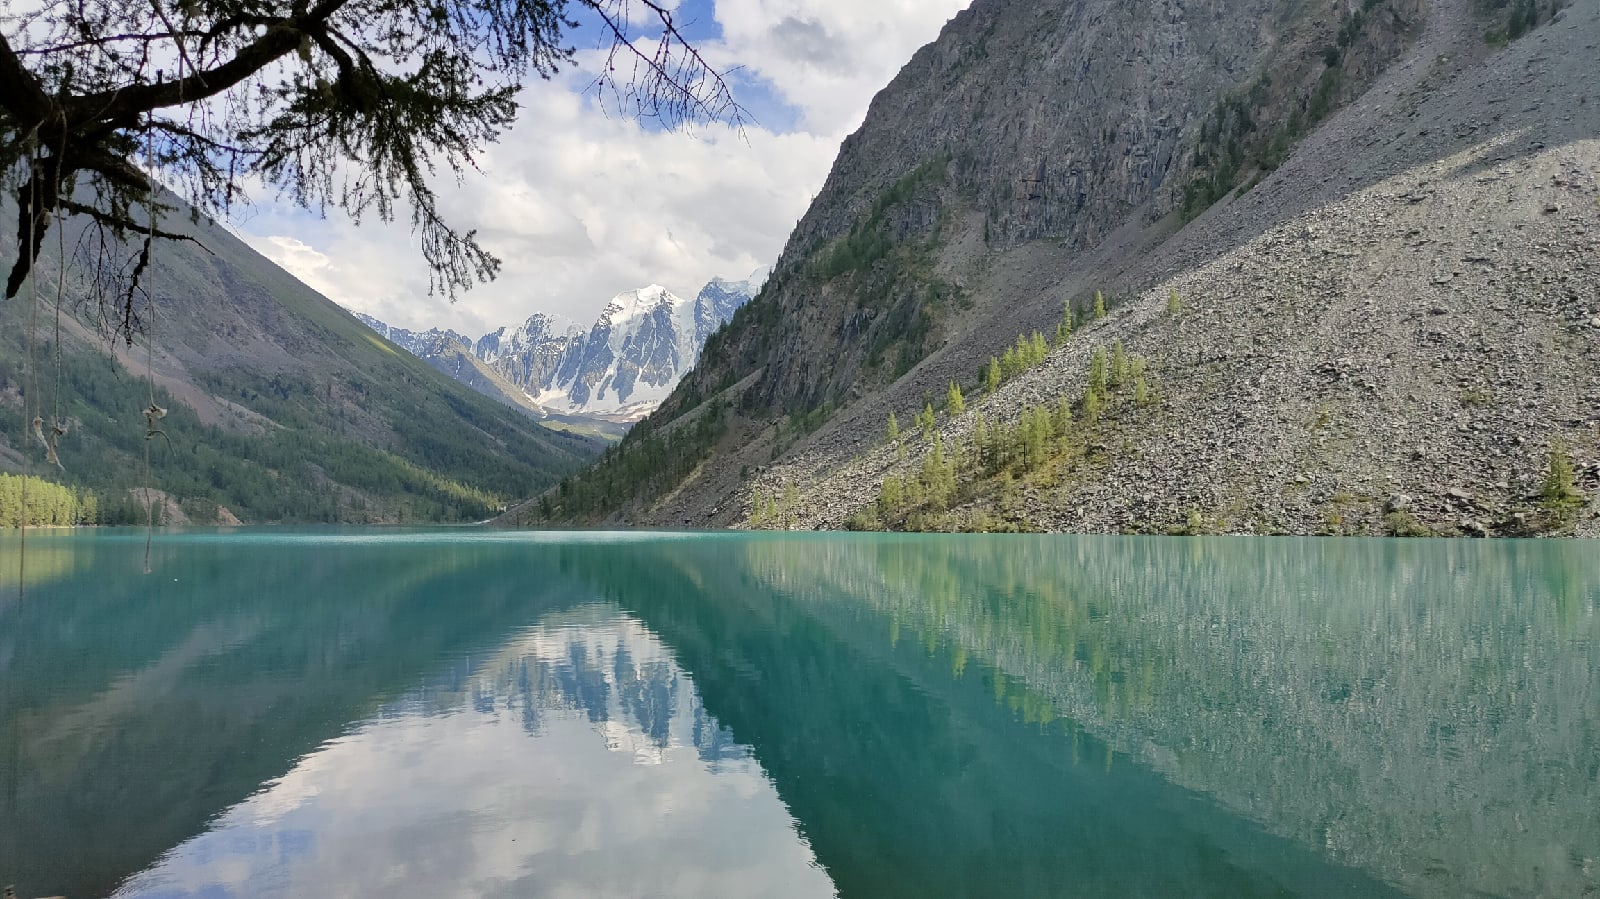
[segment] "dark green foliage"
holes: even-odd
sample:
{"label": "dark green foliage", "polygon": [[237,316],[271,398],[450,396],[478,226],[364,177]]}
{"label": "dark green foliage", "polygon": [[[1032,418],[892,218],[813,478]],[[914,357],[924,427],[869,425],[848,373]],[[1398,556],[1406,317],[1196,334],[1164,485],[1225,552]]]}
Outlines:
{"label": "dark green foliage", "polygon": [[[168,411],[159,434],[147,439],[143,410],[151,395],[145,381],[130,375],[98,349],[71,342],[63,348],[59,380],[53,362],[37,374],[44,418],[54,419],[59,386],[59,415],[74,424],[59,446],[63,469],[51,475],[76,490],[91,490],[99,496],[101,524],[143,523],[146,515],[127,491],[147,485],[168,494],[199,522],[213,521],[220,505],[247,522],[465,521],[490,517],[503,504],[537,492],[593,453],[591,441],[545,430],[487,400],[471,395],[407,358],[387,356],[371,346],[348,355],[382,367],[365,378],[357,367],[315,380],[307,374],[264,374],[238,368],[201,376],[202,389],[265,417],[255,427],[225,428],[204,423],[189,406],[157,387],[154,401]],[[30,381],[22,328],[0,332],[0,389],[21,391]],[[335,381],[340,393],[371,415],[387,415],[392,435],[353,433],[344,412],[327,399]],[[0,416],[0,440],[35,452],[20,413]],[[55,345],[41,341],[38,358],[54,360]],[[148,483],[143,472],[146,448],[151,455]]]}
{"label": "dark green foliage", "polygon": [[[864,351],[863,376],[889,382],[909,371],[936,346],[940,320],[946,309],[968,302],[960,289],[940,278],[932,264],[938,235],[920,237],[906,232],[895,213],[942,185],[954,158],[947,151],[934,156],[892,184],[873,201],[847,233],[809,248],[808,263],[782,266],[772,273],[761,293],[706,343],[697,367],[659,409],[633,429],[624,444],[635,442],[696,408],[706,396],[713,396],[764,368],[770,376],[769,362],[790,337],[784,327],[788,314],[783,299],[823,292],[845,297],[846,302],[876,312],[855,340]],[[758,422],[786,412],[792,419],[811,415],[819,408],[836,409],[842,397],[832,394],[841,384],[826,381],[804,396],[785,396],[769,386],[742,392],[735,411]]]}
{"label": "dark green foliage", "polygon": [[889,232],[888,215],[895,208],[916,196],[925,186],[943,182],[952,157],[947,152],[920,165],[897,181],[875,200],[867,216],[828,249],[815,256],[811,271],[820,280],[827,281],[854,272],[865,271],[888,256],[896,245]]}
{"label": "dark green foliage", "polygon": [[813,433],[830,419],[837,409],[831,404],[826,403],[813,409],[792,415],[788,421],[787,430],[794,435],[803,435]]}
{"label": "dark green foliage", "polygon": [[1319,78],[1306,107],[1307,121],[1313,125],[1321,122],[1334,109],[1339,90],[1342,84],[1343,72],[1339,66],[1333,66],[1325,70]]}
{"label": "dark green foliage", "polygon": [[858,225],[852,232],[833,246],[816,263],[814,274],[822,280],[829,280],[848,273],[865,270],[887,257],[895,247],[886,230],[881,227],[865,227]]}
{"label": "dark green foliage", "polygon": [[1567,0],[1477,0],[1478,11],[1493,23],[1484,35],[1486,42],[1498,46],[1516,40],[1552,18],[1559,11],[1568,5]]}
{"label": "dark green foliage", "polygon": [[[629,505],[645,505],[669,492],[684,480],[705,459],[728,428],[728,409],[725,401],[713,400],[703,405],[693,419],[660,432],[649,430],[637,438],[632,434],[622,444],[607,449],[595,465],[576,476],[563,479],[543,515],[543,520],[582,522]],[[524,518],[519,524],[534,523]]]}
{"label": "dark green foliage", "polygon": [[1292,112],[1282,121],[1260,121],[1257,113],[1272,97],[1272,75],[1263,73],[1245,89],[1221,98],[1203,123],[1193,153],[1195,172],[1185,189],[1179,212],[1187,222],[1243,185],[1250,188],[1266,173],[1276,169],[1300,139],[1338,108],[1344,85],[1345,65],[1349,52],[1363,41],[1374,11],[1387,0],[1363,0],[1361,7],[1345,16],[1332,43],[1321,51],[1322,70],[1311,86],[1292,98]]}
{"label": "dark green foliage", "polygon": [[1069,298],[1064,304],[1062,318],[1057,327],[1055,338],[1055,346],[1062,346],[1070,339],[1076,328],[1076,313],[1072,302]]}

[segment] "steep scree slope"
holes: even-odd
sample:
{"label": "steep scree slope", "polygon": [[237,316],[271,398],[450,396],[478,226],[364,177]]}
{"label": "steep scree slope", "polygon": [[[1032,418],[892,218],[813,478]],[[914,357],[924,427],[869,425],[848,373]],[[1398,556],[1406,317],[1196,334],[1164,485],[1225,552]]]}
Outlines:
{"label": "steep scree slope", "polygon": [[[747,308],[664,412],[723,402],[737,414],[721,443],[684,483],[647,502],[615,506],[631,521],[748,524],[758,495],[767,499],[758,520],[807,528],[870,522],[885,476],[915,478],[931,448],[926,434],[885,444],[883,423],[892,410],[904,423],[955,380],[972,398],[964,414],[939,416],[940,443],[959,456],[980,416],[991,426],[1083,394],[1093,349],[1120,343],[1145,360],[1150,389],[1145,406],[1121,398],[1048,467],[956,491],[953,510],[922,518],[922,526],[1164,531],[1524,533],[1540,529],[1539,493],[1552,445],[1565,445],[1590,504],[1573,516],[1578,533],[1595,533],[1600,451],[1600,275],[1596,269],[1600,156],[1600,8],[1582,0],[1507,47],[1484,39],[1495,23],[1474,0],[1440,0],[1415,6],[1350,4],[1343,20],[1297,18],[1295,3],[1159,4],[1137,10],[1088,2],[1063,12],[1080,26],[1034,63],[977,61],[981,84],[1025,110],[1031,90],[1051,99],[1031,114],[972,112],[971,129],[920,134],[896,110],[961,107],[959,89],[930,76],[939,60],[972,57],[985,36],[1044,34],[1045,6],[981,2],[954,22],[875,103],[761,298]],[[1099,288],[1114,298],[1112,314],[1081,329],[1041,363],[978,402],[977,367],[1023,332],[1054,332],[1065,299],[1083,303]],[[921,280],[918,313],[935,307],[921,346],[890,368],[872,366],[873,328],[897,309],[872,305],[888,270],[897,286]],[[1116,100],[1102,78],[1069,79],[1050,61],[1064,56],[1168,67]],[[909,170],[887,147],[905,134],[933,158],[866,204],[885,179],[863,172]],[[1030,144],[1084,163],[1085,189],[1069,198]],[[1124,156],[1084,145],[1099,120],[1136,134]],[[1195,187],[1231,169],[1231,188],[1208,210],[1194,208]],[[1035,142],[1038,120],[1077,122],[1072,135]],[[870,262],[842,275],[841,245]],[[968,147],[988,141],[996,160],[973,164]],[[1362,37],[1341,37],[1360,9]],[[641,434],[675,430],[664,415]],[[888,234],[888,250],[861,237]]]}

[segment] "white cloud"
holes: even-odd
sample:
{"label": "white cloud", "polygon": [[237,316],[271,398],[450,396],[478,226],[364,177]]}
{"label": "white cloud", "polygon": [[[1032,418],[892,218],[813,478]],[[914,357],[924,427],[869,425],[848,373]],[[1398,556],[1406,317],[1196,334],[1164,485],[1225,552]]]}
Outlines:
{"label": "white cloud", "polygon": [[[647,131],[632,120],[609,116],[582,92],[593,77],[580,70],[553,82],[536,82],[523,94],[519,124],[478,159],[484,174],[468,173],[460,186],[440,184],[443,211],[452,225],[477,230],[482,243],[505,262],[498,281],[469,290],[455,303],[427,295],[427,273],[404,219],[392,225],[370,220],[357,228],[335,212],[326,221],[264,203],[236,225],[254,247],[335,300],[404,328],[449,327],[474,336],[541,310],[587,321],[614,295],[652,282],[690,294],[713,276],[740,277],[775,260],[796,221],[820,188],[844,135],[859,125],[871,97],[965,2],[961,0],[717,0],[714,11],[724,37],[699,47],[720,68],[736,67],[798,113],[792,130],[753,126],[741,135],[724,126],[703,126],[681,132]],[[592,65],[596,53],[583,53],[580,61]]]}
{"label": "white cloud", "polygon": [[773,84],[803,113],[806,130],[840,140],[859,124],[873,95],[888,83],[919,47],[931,41],[949,18],[969,4],[967,0],[717,0],[717,16],[726,36],[715,57],[720,63],[746,66]]}

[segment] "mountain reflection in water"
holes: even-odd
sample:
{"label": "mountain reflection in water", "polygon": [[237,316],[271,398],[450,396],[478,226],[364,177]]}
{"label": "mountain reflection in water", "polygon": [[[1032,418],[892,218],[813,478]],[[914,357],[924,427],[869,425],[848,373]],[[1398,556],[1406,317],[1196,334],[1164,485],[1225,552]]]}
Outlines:
{"label": "mountain reflection in water", "polygon": [[605,606],[589,605],[547,616],[486,657],[460,660],[426,685],[384,705],[351,733],[329,742],[121,888],[117,896],[236,895],[692,895],[829,896],[833,892],[757,764],[701,706],[690,681],[638,622]]}
{"label": "mountain reflection in water", "polygon": [[141,576],[142,539],[116,533],[29,539],[51,550],[49,576],[0,601],[0,816],[34,826],[0,829],[0,874],[30,894],[121,895],[939,895],[1579,895],[1599,889],[1600,575],[1593,544],[1551,543],[774,535],[485,534],[477,532],[246,531],[158,538],[156,575]]}

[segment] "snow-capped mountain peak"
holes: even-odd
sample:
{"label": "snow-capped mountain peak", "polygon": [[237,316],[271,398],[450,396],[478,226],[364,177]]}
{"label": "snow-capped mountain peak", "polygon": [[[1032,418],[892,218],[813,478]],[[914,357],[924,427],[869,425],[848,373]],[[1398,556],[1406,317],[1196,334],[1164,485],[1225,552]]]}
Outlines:
{"label": "snow-capped mountain peak", "polygon": [[428,358],[439,353],[442,344],[451,343],[458,344],[465,348],[471,348],[472,341],[452,330],[430,329],[426,331],[414,331],[390,326],[370,316],[356,313],[357,318],[365,324],[400,347],[421,358]]}
{"label": "snow-capped mountain peak", "polygon": [[542,408],[565,414],[595,414],[628,418],[642,417],[664,400],[682,377],[695,364],[706,339],[730,319],[735,311],[754,297],[767,273],[760,269],[744,282],[715,278],[690,301],[657,284],[617,294],[603,308],[588,330],[562,316],[539,312],[528,317],[520,327],[501,327],[473,341],[452,332],[431,331],[420,334],[393,328],[367,316],[358,316],[368,325],[426,360],[428,348],[443,340],[454,340],[524,391]]}

